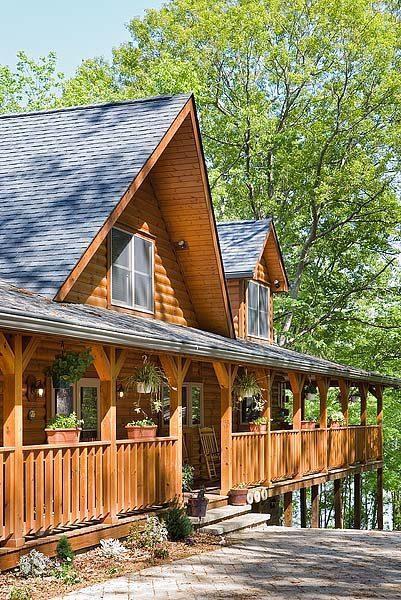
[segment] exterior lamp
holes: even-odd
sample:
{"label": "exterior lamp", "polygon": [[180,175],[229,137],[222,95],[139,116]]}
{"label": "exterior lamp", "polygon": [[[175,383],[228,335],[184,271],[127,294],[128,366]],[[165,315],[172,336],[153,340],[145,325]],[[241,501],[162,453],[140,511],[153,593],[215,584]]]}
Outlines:
{"label": "exterior lamp", "polygon": [[33,401],[37,398],[43,398],[45,394],[45,388],[44,384],[41,380],[37,380],[33,375],[29,375],[26,380],[26,396],[29,401]]}
{"label": "exterior lamp", "polygon": [[273,284],[276,289],[279,289],[280,287],[280,282],[277,278],[276,280],[274,280]]}
{"label": "exterior lamp", "polygon": [[117,396],[119,399],[123,399],[124,397],[124,392],[125,394],[124,388],[121,382],[119,383],[118,383],[116,388]]}

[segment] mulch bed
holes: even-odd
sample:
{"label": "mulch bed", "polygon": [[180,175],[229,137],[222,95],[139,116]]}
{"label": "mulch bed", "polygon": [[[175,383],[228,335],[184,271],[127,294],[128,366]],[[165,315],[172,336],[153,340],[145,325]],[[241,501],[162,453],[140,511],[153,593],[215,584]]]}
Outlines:
{"label": "mulch bed", "polygon": [[18,575],[18,569],[0,574],[0,600],[9,600],[11,590],[17,588],[24,588],[30,593],[32,600],[41,600],[55,598],[71,591],[124,575],[129,573],[133,573],[148,567],[172,562],[176,560],[214,550],[220,547],[220,539],[198,531],[191,537],[192,543],[178,542],[168,542],[169,558],[152,560],[146,553],[130,552],[124,560],[104,558],[97,548],[76,555],[74,562],[74,567],[80,579],[79,583],[68,585],[53,577],[43,578],[24,578]]}

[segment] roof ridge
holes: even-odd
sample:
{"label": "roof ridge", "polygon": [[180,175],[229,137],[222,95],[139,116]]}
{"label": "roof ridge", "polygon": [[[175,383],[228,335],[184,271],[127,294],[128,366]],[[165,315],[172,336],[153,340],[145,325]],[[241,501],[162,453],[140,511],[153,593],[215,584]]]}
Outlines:
{"label": "roof ridge", "polygon": [[135,99],[121,100],[83,105],[78,105],[31,111],[26,111],[0,114],[0,119],[8,119],[22,117],[26,117],[38,115],[68,112],[83,110],[87,110],[99,108],[106,108],[115,106],[136,104],[150,102],[158,100],[166,100],[174,98],[186,98],[188,99],[194,94],[190,93],[182,93],[180,94],[168,94]]}

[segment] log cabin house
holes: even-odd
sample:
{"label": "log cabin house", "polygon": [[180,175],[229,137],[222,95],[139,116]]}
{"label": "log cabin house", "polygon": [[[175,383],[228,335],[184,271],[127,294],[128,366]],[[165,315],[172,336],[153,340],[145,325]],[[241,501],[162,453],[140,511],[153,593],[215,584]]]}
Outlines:
{"label": "log cabin house", "polygon": [[[382,401],[384,387],[401,385],[401,381],[279,347],[274,341],[272,294],[288,290],[287,278],[273,220],[221,223],[216,226],[193,96],[181,95],[118,103],[0,116],[0,369],[1,373],[0,484],[0,569],[16,565],[20,554],[34,547],[53,554],[60,533],[67,531],[74,548],[89,547],[104,537],[124,535],[139,512],[166,504],[181,493],[183,459],[194,466],[198,480],[206,477],[199,440],[199,426],[213,427],[218,438],[221,468],[215,485],[223,496],[240,481],[263,486],[272,499],[284,494],[286,524],[290,524],[292,492],[312,487],[314,524],[317,520],[319,484],[335,481],[337,509],[340,502],[341,479],[352,473],[357,484],[363,471],[378,471],[379,528],[382,524]],[[150,441],[128,441],[124,425],[134,418],[135,392],[116,393],[145,356],[163,369],[169,384],[164,392],[157,437]],[[94,360],[84,377],[67,391],[54,389],[46,371],[63,349],[72,350],[90,349]],[[263,391],[267,433],[249,432],[252,399],[247,399],[240,410],[234,410],[232,388],[236,375],[244,369],[255,373]],[[45,426],[53,415],[74,410],[84,421],[81,443],[70,445],[46,444]],[[319,428],[302,430],[306,383],[318,385],[320,413]],[[327,394],[336,387],[345,425],[336,429],[328,427]],[[360,423],[350,426],[348,420],[350,390],[359,390]],[[375,423],[368,423],[367,400],[374,397],[377,407]],[[291,424],[283,422],[283,414],[291,413]]]}

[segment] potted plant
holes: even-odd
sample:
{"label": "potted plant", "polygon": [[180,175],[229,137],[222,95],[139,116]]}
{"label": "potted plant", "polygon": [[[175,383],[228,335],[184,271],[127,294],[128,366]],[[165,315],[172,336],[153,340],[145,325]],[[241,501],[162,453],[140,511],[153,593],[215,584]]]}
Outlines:
{"label": "potted plant", "polygon": [[307,430],[311,430],[315,429],[317,425],[317,421],[312,417],[308,417],[301,421],[301,429]]}
{"label": "potted plant", "polygon": [[344,417],[342,413],[338,411],[332,413],[329,419],[329,423],[331,428],[340,428],[344,423]]}
{"label": "potted plant", "polygon": [[205,496],[205,489],[201,488],[196,496],[190,496],[188,499],[187,508],[187,512],[188,516],[196,517],[200,519],[206,517],[207,508],[209,501]]}
{"label": "potted plant", "polygon": [[50,422],[45,429],[47,437],[47,442],[53,444],[67,444],[71,445],[79,443],[83,421],[78,419],[76,414],[74,412],[68,415],[56,415]]}
{"label": "potted plant", "polygon": [[305,396],[308,401],[312,401],[315,399],[318,389],[317,391],[317,387],[315,384],[309,383],[305,388]]}
{"label": "potted plant", "polygon": [[263,394],[262,391],[257,381],[255,374],[244,372],[237,376],[234,383],[233,387],[233,391],[236,396],[240,402],[244,398],[249,398]]}
{"label": "potted plant", "polygon": [[81,379],[85,374],[88,368],[93,362],[93,357],[91,354],[89,348],[81,352],[64,351],[57,357],[47,371],[47,375],[51,376],[53,387],[58,389],[67,388]]}
{"label": "potted plant", "polygon": [[245,482],[241,482],[235,486],[231,488],[228,494],[229,500],[230,505],[238,506],[242,506],[247,504],[247,497],[249,489],[247,484]]}
{"label": "potted plant", "polygon": [[157,366],[147,361],[147,357],[145,357],[143,364],[137,368],[133,375],[126,379],[127,388],[135,384],[138,394],[157,394],[165,380],[164,372]]}
{"label": "potted plant", "polygon": [[249,423],[249,430],[250,432],[261,433],[265,433],[267,429],[267,418],[265,417],[260,417],[256,419]]}
{"label": "potted plant", "polygon": [[128,439],[140,440],[147,439],[152,439],[156,437],[157,428],[157,424],[153,420],[149,418],[144,419],[130,422],[125,427],[127,431],[127,435]]}

